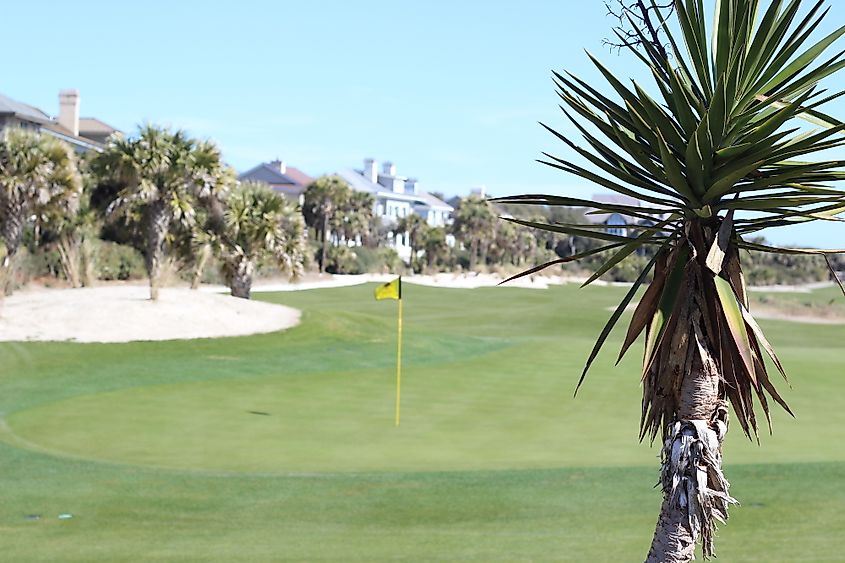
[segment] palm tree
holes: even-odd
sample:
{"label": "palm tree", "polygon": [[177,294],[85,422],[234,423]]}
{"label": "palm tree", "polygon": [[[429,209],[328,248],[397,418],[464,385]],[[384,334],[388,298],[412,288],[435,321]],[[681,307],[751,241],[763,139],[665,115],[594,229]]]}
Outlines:
{"label": "palm tree", "polygon": [[283,196],[274,192],[263,183],[247,182],[233,190],[226,200],[222,231],[217,241],[216,249],[223,264],[224,271],[233,296],[249,299],[254,274],[260,262],[270,260],[294,277],[301,273],[305,248],[304,221],[298,209]]}
{"label": "palm tree", "polygon": [[375,203],[375,197],[370,192],[350,191],[345,202],[345,208],[342,213],[343,217],[343,221],[341,231],[344,238],[351,241],[358,241],[362,244],[365,244],[372,239],[372,236],[375,229],[375,215],[374,211]]}
{"label": "palm tree", "polygon": [[317,237],[321,241],[320,268],[321,273],[325,271],[325,265],[331,228],[337,212],[345,207],[352,193],[350,188],[343,179],[338,176],[322,176],[310,184],[306,189],[304,193],[303,213],[306,224],[313,229]]}
{"label": "palm tree", "polygon": [[442,264],[446,261],[449,252],[449,248],[446,236],[446,228],[442,227],[432,227],[426,230],[423,236],[422,246],[424,250],[426,263],[429,270],[433,270],[438,264]]}
{"label": "palm tree", "polygon": [[198,143],[181,131],[175,131],[151,125],[141,127],[137,138],[112,137],[95,165],[103,178],[119,182],[122,188],[109,206],[108,213],[112,217],[140,215],[144,238],[145,264],[149,276],[152,301],[158,298],[161,269],[165,255],[166,238],[174,223],[180,223],[188,229],[195,224],[197,198],[210,196],[226,186],[225,178],[229,174],[221,163],[219,150],[211,143]]}
{"label": "palm tree", "polygon": [[418,250],[425,238],[425,234],[429,227],[427,223],[421,216],[416,213],[411,213],[397,220],[395,230],[397,237],[399,233],[406,233],[408,237],[408,244],[411,249],[411,255],[412,263],[416,256]]}
{"label": "palm tree", "polygon": [[[7,128],[0,138],[0,236],[5,247],[0,268],[4,283],[12,261],[20,246],[25,226],[34,215],[44,215],[56,209],[73,207],[80,194],[82,185],[74,152],[68,145],[51,136],[36,133],[18,128]],[[3,291],[10,291],[12,287],[8,286]]]}
{"label": "palm tree", "polygon": [[196,192],[195,220],[188,227],[183,245],[188,263],[191,267],[191,289],[198,289],[204,272],[212,255],[215,244],[223,225],[224,202],[229,192],[236,182],[236,175],[232,168],[224,164],[218,146],[207,141],[198,143],[193,152],[193,170],[195,178]]}
{"label": "palm tree", "polygon": [[835,218],[845,207],[845,192],[831,185],[844,177],[842,160],[807,160],[808,155],[843,145],[844,124],[820,111],[821,105],[843,93],[826,96],[818,88],[819,81],[843,68],[842,52],[818,63],[824,51],[845,32],[843,26],[813,45],[807,41],[826,13],[820,0],[799,18],[800,0],[772,1],[764,11],[757,0],[715,0],[715,23],[708,34],[703,0],[675,0],[672,11],[639,3],[650,28],[661,34],[658,40],[635,28],[630,50],[654,77],[657,100],[638,84],[625,85],[595,58],[590,57],[613,91],[609,94],[570,73],[554,75],[564,112],[589,145],[584,149],[564,134],[548,129],[590,165],[547,154],[544,163],[638,200],[643,206],[606,204],[569,197],[530,195],[501,198],[505,203],[596,208],[630,217],[632,236],[621,236],[587,223],[553,224],[512,220],[526,226],[604,241],[601,246],[555,263],[605,252],[606,258],[588,283],[647,245],[656,251],[601,332],[579,381],[579,387],[596,355],[650,271],[654,278],[635,309],[619,358],[641,333],[645,332],[641,439],[663,437],[661,481],[664,499],[647,561],[690,561],[697,541],[702,542],[704,557],[712,556],[715,521],[725,521],[732,499],[723,473],[721,445],[727,431],[728,405],[747,436],[757,435],[754,397],[768,420],[770,398],[791,413],[768,376],[763,349],[785,378],[784,368],[750,312],[741,265],[741,250],[795,254],[826,254],[841,251],[777,248],[747,238],[762,229]]}
{"label": "palm tree", "polygon": [[474,271],[478,259],[481,258],[482,264],[486,262],[487,247],[494,232],[496,217],[489,202],[481,196],[471,195],[459,202],[454,212],[453,217],[452,231],[458,241],[469,247],[469,269]]}
{"label": "palm tree", "polygon": [[64,276],[73,288],[93,285],[95,277],[95,248],[94,243],[102,226],[102,220],[91,204],[91,197],[95,179],[88,172],[88,158],[82,158],[79,162],[82,182],[80,191],[73,199],[71,205],[51,206],[43,210],[41,217],[44,221],[45,230],[53,239],[53,245],[58,252]]}

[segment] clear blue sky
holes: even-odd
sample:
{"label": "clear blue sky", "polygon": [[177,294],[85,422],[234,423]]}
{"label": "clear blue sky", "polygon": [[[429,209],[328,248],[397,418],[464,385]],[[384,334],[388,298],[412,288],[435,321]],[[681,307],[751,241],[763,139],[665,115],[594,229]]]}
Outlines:
{"label": "clear blue sky", "polygon": [[[623,77],[639,71],[629,57],[610,53],[602,44],[612,24],[601,1],[455,1],[397,2],[365,1],[257,2],[161,1],[129,2],[97,1],[57,2],[31,0],[4,3],[0,50],[5,54],[0,79],[0,92],[56,114],[59,89],[73,87],[81,91],[83,116],[95,116],[127,132],[143,121],[169,124],[218,141],[229,163],[241,170],[278,157],[314,176],[359,165],[365,156],[396,163],[399,173],[417,177],[425,189],[459,195],[482,183],[495,195],[531,192],[569,193],[585,196],[602,190],[533,162],[544,151],[568,155],[567,149],[538,126],[538,120],[566,129],[550,79],[550,69],[565,69],[598,82],[582,50],[590,49]],[[845,246],[845,231],[834,224],[767,233],[768,238],[782,244]],[[845,4],[835,0],[826,29],[845,21]],[[843,88],[843,74],[832,87]]]}

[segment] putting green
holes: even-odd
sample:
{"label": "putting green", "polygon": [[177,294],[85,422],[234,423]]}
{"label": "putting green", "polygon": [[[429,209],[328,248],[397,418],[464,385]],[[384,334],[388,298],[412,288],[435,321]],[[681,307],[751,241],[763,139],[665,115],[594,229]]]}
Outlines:
{"label": "putting green", "polygon": [[[114,390],[95,389],[23,405],[6,416],[5,440],[28,448],[65,456],[116,463],[199,471],[273,474],[510,469],[615,466],[656,466],[656,449],[637,443],[636,432],[639,410],[638,359],[633,353],[616,369],[611,354],[601,354],[579,398],[572,400],[573,384],[597,328],[587,328],[580,309],[557,310],[545,292],[518,292],[523,304],[532,306],[530,322],[548,323],[560,318],[578,322],[580,331],[569,329],[565,340],[534,333],[519,325],[529,322],[502,306],[496,320],[464,316],[444,321],[452,301],[450,292],[413,287],[414,306],[409,308],[401,427],[393,427],[394,385],[390,307],[375,308],[387,318],[383,325],[350,309],[350,303],[368,313],[374,308],[371,301],[344,295],[352,292],[370,294],[367,287],[296,295],[307,314],[303,326],[283,334],[196,344],[206,357],[168,355],[186,348],[170,344],[157,345],[132,365],[161,370],[153,380]],[[780,348],[785,364],[803,367],[794,380],[802,392],[783,391],[800,418],[794,422],[775,409],[776,436],[763,436],[764,448],[753,446],[734,428],[725,451],[731,463],[813,462],[845,459],[845,451],[818,447],[819,440],[834,444],[841,412],[828,398],[827,409],[819,410],[818,398],[835,385],[837,375],[828,368],[839,358],[832,343],[843,330],[838,327],[803,327],[799,334],[786,322],[771,326],[778,342],[794,342]],[[121,370],[118,358],[101,363],[103,374]],[[586,300],[613,298],[606,290],[583,292]],[[461,300],[485,299],[485,291],[460,292]],[[361,352],[358,357],[344,357],[351,345]],[[570,293],[570,288],[556,288],[553,292]],[[430,297],[450,296],[440,303]],[[816,440],[806,440],[810,427]],[[598,327],[602,319],[590,313]]]}
{"label": "putting green", "polygon": [[[558,399],[536,384],[512,385],[508,395],[494,395],[491,387],[452,384],[452,397],[434,396],[454,378],[449,371],[414,370],[405,384],[403,422],[398,429],[393,424],[393,388],[389,373],[350,372],[149,386],[76,397],[17,412],[7,418],[8,429],[21,445],[50,453],[102,461],[191,470],[274,473],[527,468],[584,465],[582,455],[601,434],[574,416],[554,417],[552,411],[560,409]],[[654,454],[622,433],[615,444],[605,441],[587,460],[610,465],[650,464]],[[538,418],[546,418],[547,424],[538,424]],[[501,391],[501,382],[492,387]]]}

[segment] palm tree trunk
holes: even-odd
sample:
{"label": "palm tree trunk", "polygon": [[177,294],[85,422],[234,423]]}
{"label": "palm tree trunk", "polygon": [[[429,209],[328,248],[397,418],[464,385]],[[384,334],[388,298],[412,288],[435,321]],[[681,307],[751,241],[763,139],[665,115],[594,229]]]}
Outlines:
{"label": "palm tree trunk", "polygon": [[329,220],[328,213],[324,212],[323,216],[322,239],[322,246],[320,260],[320,272],[321,274],[325,272],[325,265],[327,256],[328,236],[328,228]]}
{"label": "palm tree trunk", "polygon": [[12,262],[20,246],[22,240],[27,210],[26,206],[17,206],[12,203],[7,203],[3,212],[3,217],[0,223],[0,234],[5,245],[5,253],[0,264],[0,282],[3,285],[2,290],[3,295],[11,295],[13,288],[13,280],[9,279],[12,273]]}
{"label": "palm tree trunk", "polygon": [[478,241],[474,239],[471,242],[470,246],[469,267],[470,271],[474,271],[476,265],[478,250]]}
{"label": "palm tree trunk", "polygon": [[2,266],[6,267],[19,248],[23,235],[25,218],[27,211],[24,207],[14,208],[11,204],[4,210],[3,219],[0,223],[0,236],[2,236],[6,249],[6,255]]}
{"label": "palm tree trunk", "polygon": [[156,301],[159,295],[161,271],[165,252],[165,242],[170,223],[170,217],[165,201],[156,201],[150,204],[147,215],[146,235],[147,241],[147,250],[145,258],[145,263],[150,283],[150,292],[151,300]]}
{"label": "palm tree trunk", "polygon": [[69,229],[63,231],[60,235],[56,247],[59,253],[61,265],[66,278],[74,289],[82,286],[80,273],[81,267],[81,252],[82,240],[80,235]]}
{"label": "palm tree trunk", "polygon": [[253,262],[246,258],[240,258],[231,274],[230,283],[231,295],[238,298],[250,299],[251,286],[253,279],[255,266]]}
{"label": "palm tree trunk", "polygon": [[722,386],[713,336],[707,334],[705,315],[702,304],[707,302],[703,280],[697,275],[690,275],[687,281],[686,302],[675,312],[678,316],[667,362],[664,368],[682,376],[660,377],[656,381],[674,381],[677,389],[664,389],[658,384],[657,394],[672,395],[678,403],[675,419],[665,431],[660,480],[664,497],[653,540],[645,563],[684,563],[693,560],[697,540],[701,540],[705,558],[712,556],[715,521],[726,521],[728,504],[735,502],[728,494],[729,484],[723,475],[721,446],[727,431],[727,407]]}
{"label": "palm tree trunk", "polygon": [[80,259],[82,279],[81,280],[83,287],[93,287],[96,276],[95,268],[96,266],[96,252],[92,239],[86,236],[83,240],[80,251]]}
{"label": "palm tree trunk", "polygon": [[194,271],[191,284],[191,289],[197,290],[201,282],[201,279],[208,261],[211,255],[211,246],[205,243],[200,250],[200,256]]}

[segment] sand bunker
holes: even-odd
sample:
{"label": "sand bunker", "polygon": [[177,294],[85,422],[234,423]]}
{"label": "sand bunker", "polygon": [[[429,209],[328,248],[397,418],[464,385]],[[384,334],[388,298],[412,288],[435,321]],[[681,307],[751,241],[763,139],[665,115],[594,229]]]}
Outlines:
{"label": "sand bunker", "polygon": [[301,317],[298,310],[284,306],[235,298],[230,296],[175,288],[163,288],[158,302],[150,302],[148,286],[121,286],[76,289],[38,289],[20,292],[6,298],[0,310],[0,341],[29,341],[118,342],[206,338],[273,332],[295,326]]}

